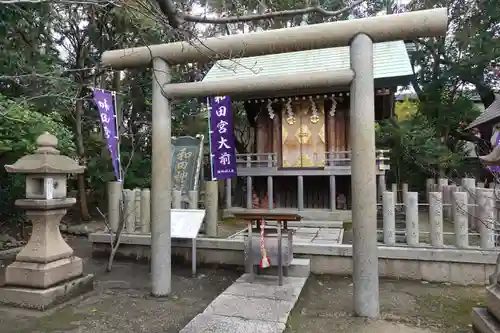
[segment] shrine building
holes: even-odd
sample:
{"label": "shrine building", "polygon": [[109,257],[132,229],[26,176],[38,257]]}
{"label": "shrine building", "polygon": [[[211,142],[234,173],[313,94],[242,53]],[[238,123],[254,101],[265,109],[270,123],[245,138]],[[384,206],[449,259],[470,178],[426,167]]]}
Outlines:
{"label": "shrine building", "polygon": [[[236,140],[247,140],[247,152],[237,151],[237,166],[238,178],[226,181],[225,209],[237,211],[258,208],[307,210],[335,212],[350,209],[351,150],[349,139],[349,112],[350,104],[349,87],[333,86],[329,89],[320,91],[307,88],[278,94],[255,94],[232,96],[233,108],[236,101],[243,102],[248,125],[244,138],[238,136],[242,131],[235,131]],[[295,73],[298,81],[312,72],[350,69],[349,47],[331,48],[218,61],[205,76],[204,82],[237,78],[241,80],[256,76],[272,78],[277,75]],[[395,41],[374,44],[375,121],[394,116],[395,94],[399,86],[407,86],[413,74],[405,41]],[[378,149],[376,153],[377,161],[375,166],[379,180],[384,182],[389,163],[386,151]]]}

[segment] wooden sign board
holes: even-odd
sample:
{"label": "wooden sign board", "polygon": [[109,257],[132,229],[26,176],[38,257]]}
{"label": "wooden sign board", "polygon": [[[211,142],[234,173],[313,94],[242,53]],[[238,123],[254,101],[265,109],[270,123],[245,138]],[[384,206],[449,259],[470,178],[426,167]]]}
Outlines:
{"label": "wooden sign board", "polygon": [[199,232],[203,221],[205,216],[205,210],[197,209],[171,209],[171,238],[186,239],[195,239]]}

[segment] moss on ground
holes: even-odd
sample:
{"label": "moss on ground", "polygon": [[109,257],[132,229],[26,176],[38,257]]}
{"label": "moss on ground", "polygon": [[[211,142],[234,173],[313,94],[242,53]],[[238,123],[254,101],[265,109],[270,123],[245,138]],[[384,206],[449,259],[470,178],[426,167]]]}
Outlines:
{"label": "moss on ground", "polygon": [[473,307],[486,306],[486,292],[485,287],[468,287],[426,283],[415,281],[392,280],[380,279],[380,303],[381,313],[380,320],[370,321],[353,317],[352,298],[352,285],[350,277],[318,276],[311,276],[303,291],[295,308],[289,318],[286,333],[301,333],[305,332],[328,333],[335,327],[335,332],[342,333],[363,333],[367,330],[372,333],[415,332],[463,333],[471,331],[471,311]]}

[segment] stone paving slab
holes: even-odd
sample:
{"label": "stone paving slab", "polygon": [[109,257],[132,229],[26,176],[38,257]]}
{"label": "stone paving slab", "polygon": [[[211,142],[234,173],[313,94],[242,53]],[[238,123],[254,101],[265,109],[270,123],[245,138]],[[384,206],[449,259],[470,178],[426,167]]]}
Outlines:
{"label": "stone paving slab", "polygon": [[258,332],[280,333],[284,331],[288,317],[299,297],[301,291],[305,284],[307,278],[293,277],[284,277],[283,286],[278,286],[276,277],[264,276],[256,276],[254,282],[250,283],[248,274],[244,274],[228,288],[207,307],[204,312],[193,319],[180,333],[227,332],[235,333]]}
{"label": "stone paving slab", "polygon": [[284,331],[287,326],[283,323],[254,320],[249,320],[241,318],[223,316],[206,313],[202,313],[196,317],[185,327],[178,333],[265,333],[280,333]]}

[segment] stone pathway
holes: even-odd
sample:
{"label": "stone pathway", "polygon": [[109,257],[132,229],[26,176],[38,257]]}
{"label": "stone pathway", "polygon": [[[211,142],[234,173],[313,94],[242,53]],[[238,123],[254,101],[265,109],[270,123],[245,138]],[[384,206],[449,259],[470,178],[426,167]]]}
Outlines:
{"label": "stone pathway", "polygon": [[276,277],[266,276],[256,276],[253,283],[248,282],[249,274],[243,274],[238,280],[220,295],[206,308],[204,312],[198,315],[185,327],[178,333],[194,333],[213,332],[222,333],[226,332],[231,333],[261,332],[274,333],[284,332],[290,312],[294,307],[306,282],[307,278],[293,277],[284,277],[283,286],[278,286]]}
{"label": "stone pathway", "polygon": [[[293,243],[296,244],[342,244],[344,229],[334,228],[324,228],[302,227],[297,228],[290,228],[294,230]],[[246,228],[236,234],[229,237],[229,238],[234,239],[244,239],[246,232]]]}

